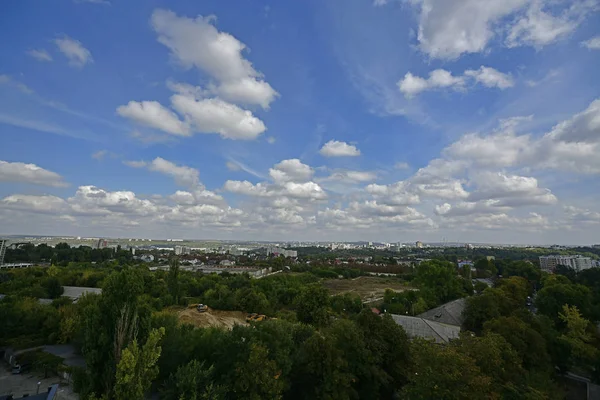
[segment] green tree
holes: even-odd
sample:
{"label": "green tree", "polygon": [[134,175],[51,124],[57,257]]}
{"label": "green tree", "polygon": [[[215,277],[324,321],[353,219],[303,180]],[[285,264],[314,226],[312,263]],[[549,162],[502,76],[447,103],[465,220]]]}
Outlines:
{"label": "green tree", "polygon": [[167,381],[161,394],[161,399],[168,400],[220,400],[225,398],[225,388],[215,384],[214,367],[206,368],[203,361],[193,360],[188,363],[179,367],[175,373],[171,374],[170,379]]}
{"label": "green tree", "polygon": [[151,330],[146,343],[140,349],[135,339],[122,353],[121,358],[117,366],[116,373],[116,381],[114,392],[116,400],[143,400],[145,394],[158,374],[158,368],[156,364],[161,353],[160,342],[165,332],[164,328]]}
{"label": "green tree", "polygon": [[550,357],[547,351],[546,342],[544,338],[534,329],[522,320],[513,316],[508,317],[500,317],[484,323],[484,331],[501,335],[515,350],[519,355],[523,361],[523,367],[529,370],[536,370],[546,372],[551,369]]}
{"label": "green tree", "polygon": [[[593,336],[587,331],[590,325],[589,321],[582,317],[577,307],[565,304],[559,315],[560,320],[566,325],[565,332],[559,336],[559,340],[563,342],[569,347],[571,355],[571,364],[580,367],[592,369],[594,365],[600,358],[600,351],[595,345]],[[593,332],[593,328],[590,330]]]}
{"label": "green tree", "polygon": [[559,317],[559,312],[563,311],[563,305],[567,304],[571,306],[576,306],[584,317],[590,316],[592,308],[592,298],[590,290],[585,286],[577,284],[566,284],[561,283],[549,285],[547,283],[538,293],[535,300],[539,313],[546,315],[554,320],[557,325],[563,324]]}
{"label": "green tree", "polygon": [[180,292],[180,284],[179,280],[180,276],[180,271],[179,258],[173,257],[170,261],[169,265],[168,282],[169,293],[170,293],[172,297],[175,304],[179,304]]}
{"label": "green tree", "polygon": [[281,399],[284,383],[280,379],[281,372],[275,361],[270,359],[268,349],[260,344],[255,343],[251,343],[247,360],[238,363],[236,367],[236,378],[234,386],[234,391],[238,397],[251,400],[272,399]]}
{"label": "green tree", "polygon": [[59,280],[55,277],[50,277],[45,280],[44,285],[45,288],[48,294],[48,298],[55,299],[59,297],[63,294],[64,290]]}
{"label": "green tree", "polygon": [[423,293],[423,297],[427,300],[430,306],[435,306],[458,298],[464,295],[461,279],[457,274],[454,264],[448,262],[436,260],[422,262],[417,268],[415,282]]}
{"label": "green tree", "polygon": [[305,323],[320,326],[327,324],[328,320],[328,314],[327,310],[329,303],[329,295],[326,289],[322,287],[313,285],[304,288],[296,299],[295,306],[298,320]]}
{"label": "green tree", "polygon": [[484,374],[473,359],[461,352],[454,346],[441,346],[422,340],[415,340],[411,346],[414,363],[413,371],[409,376],[409,381],[402,391],[402,399],[421,400],[437,399],[441,400],[468,399],[489,399],[499,397],[492,392],[491,378]]}

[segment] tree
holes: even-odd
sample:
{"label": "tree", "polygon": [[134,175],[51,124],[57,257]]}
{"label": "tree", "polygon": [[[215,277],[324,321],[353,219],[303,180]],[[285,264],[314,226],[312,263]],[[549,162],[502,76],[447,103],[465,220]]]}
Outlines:
{"label": "tree", "polygon": [[523,367],[529,370],[548,371],[551,369],[550,358],[547,351],[546,342],[540,334],[530,326],[520,319],[511,315],[510,317],[500,317],[484,323],[484,331],[490,333],[495,333],[501,335],[515,350],[523,361]]}
{"label": "tree", "polygon": [[59,297],[63,294],[64,290],[58,279],[55,277],[50,277],[45,280],[44,285],[45,288],[48,294],[48,298],[54,299]]}
{"label": "tree", "polygon": [[329,304],[329,295],[326,289],[319,286],[310,286],[303,289],[300,293],[295,302],[297,316],[299,321],[317,326],[321,326],[327,324],[328,320],[328,315],[327,308]]}
{"label": "tree", "polygon": [[84,394],[92,392],[100,394],[111,394],[115,381],[116,365],[119,363],[122,349],[126,348],[134,339],[145,340],[149,331],[150,317],[150,310],[148,305],[141,303],[139,299],[144,290],[141,270],[126,268],[119,272],[113,272],[105,281],[102,295],[96,296],[96,300],[84,303],[80,309],[82,325],[81,339],[82,345],[82,353],[85,357],[91,386],[84,389]]}
{"label": "tree", "polygon": [[592,298],[590,290],[585,286],[577,284],[565,284],[561,283],[549,286],[546,284],[538,293],[535,300],[539,313],[546,315],[551,318],[560,326],[563,322],[559,317],[559,312],[563,310],[563,305],[567,304],[571,306],[576,306],[579,311],[585,317],[590,316],[592,308]]}
{"label": "tree", "polygon": [[450,346],[455,346],[462,353],[472,358],[483,373],[492,379],[492,386],[495,392],[501,393],[512,386],[521,386],[524,382],[525,372],[521,365],[521,360],[518,354],[506,340],[500,335],[493,333],[488,333],[482,336],[474,336],[468,333],[463,333],[459,339],[452,342]]}
{"label": "tree", "polygon": [[565,332],[558,339],[563,342],[569,347],[571,355],[571,364],[577,366],[592,369],[594,365],[600,358],[600,350],[594,345],[594,341],[592,335],[588,333],[589,321],[582,317],[577,307],[564,304],[562,310],[559,314],[559,318],[566,326]]}
{"label": "tree", "polygon": [[460,277],[457,274],[454,264],[448,262],[436,260],[422,262],[417,268],[415,282],[419,287],[423,293],[423,297],[427,300],[430,306],[435,306],[458,298],[464,295]]}
{"label": "tree", "polygon": [[291,375],[291,387],[286,397],[305,400],[320,399],[348,399],[356,397],[352,384],[354,377],[349,370],[348,363],[340,349],[336,347],[332,337],[315,331],[300,347],[297,351]]}
{"label": "tree", "polygon": [[168,277],[167,282],[168,280],[168,285],[169,291],[172,297],[175,304],[179,304],[180,291],[180,287],[179,276],[180,272],[179,259],[174,256],[170,261]]}
{"label": "tree", "polygon": [[116,370],[116,382],[114,390],[115,399],[120,400],[143,400],[145,394],[158,374],[158,368],[156,364],[161,353],[160,342],[165,332],[164,328],[152,330],[144,346],[140,349],[135,339],[123,352]]}
{"label": "tree", "polygon": [[411,351],[413,355],[414,365],[413,371],[409,376],[409,381],[402,391],[402,398],[413,400],[438,399],[442,400],[459,399],[488,399],[496,397],[492,393],[491,377],[484,375],[473,359],[459,351],[456,346],[440,346],[420,339],[414,341],[411,346]]}
{"label": "tree", "polygon": [[262,345],[255,343],[251,343],[250,346],[248,359],[243,362],[238,363],[236,367],[236,378],[234,386],[234,391],[238,397],[251,400],[272,399],[282,399],[283,382],[280,378],[281,372],[275,361],[270,359],[268,350]]}
{"label": "tree", "polygon": [[214,367],[206,368],[204,363],[197,360],[193,360],[188,363],[178,368],[176,372],[172,374],[161,392],[161,399],[168,400],[220,400],[225,398],[225,388],[215,384]]}

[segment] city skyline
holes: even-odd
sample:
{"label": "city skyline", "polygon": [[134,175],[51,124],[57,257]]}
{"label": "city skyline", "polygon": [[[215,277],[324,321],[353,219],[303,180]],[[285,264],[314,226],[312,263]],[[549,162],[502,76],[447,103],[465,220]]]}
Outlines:
{"label": "city skyline", "polygon": [[7,9],[0,32],[13,40],[2,44],[3,64],[0,75],[0,232],[7,234],[162,238],[171,237],[234,240],[349,242],[436,242],[591,245],[600,241],[599,177],[600,173],[600,30],[599,4],[594,1],[553,2],[549,0],[481,3],[452,0],[395,1],[391,0],[308,1],[296,4],[269,2],[129,2],[81,0],[40,4],[25,0]]}

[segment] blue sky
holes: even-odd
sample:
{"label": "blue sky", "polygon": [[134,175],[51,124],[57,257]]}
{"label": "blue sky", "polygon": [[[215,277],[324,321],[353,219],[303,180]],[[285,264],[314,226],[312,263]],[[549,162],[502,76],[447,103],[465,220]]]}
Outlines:
{"label": "blue sky", "polygon": [[596,79],[600,63],[600,3],[595,0],[404,0],[341,0],[290,2],[248,1],[185,1],[59,0],[44,2],[22,1],[2,5],[0,33],[11,40],[0,43],[0,233],[206,239],[440,241],[523,243],[591,243],[597,240],[600,227],[599,187],[600,157],[600,80]]}

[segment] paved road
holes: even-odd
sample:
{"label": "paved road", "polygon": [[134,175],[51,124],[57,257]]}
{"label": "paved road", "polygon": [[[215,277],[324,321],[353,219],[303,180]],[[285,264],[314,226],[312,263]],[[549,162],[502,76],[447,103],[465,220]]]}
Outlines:
{"label": "paved road", "polygon": [[[7,364],[0,360],[0,395],[12,394],[19,398],[25,394],[34,395],[37,389],[37,382],[41,382],[40,387],[40,392],[46,391],[48,386],[59,383],[59,377],[43,378],[43,374],[39,375],[32,373],[13,375]],[[67,385],[62,385],[58,390],[56,400],[79,400],[79,396],[70,389],[72,388]]]}

